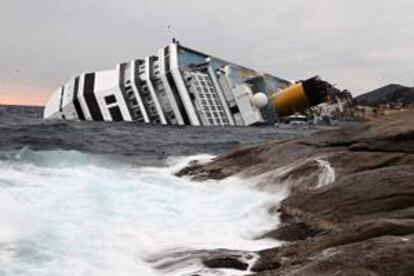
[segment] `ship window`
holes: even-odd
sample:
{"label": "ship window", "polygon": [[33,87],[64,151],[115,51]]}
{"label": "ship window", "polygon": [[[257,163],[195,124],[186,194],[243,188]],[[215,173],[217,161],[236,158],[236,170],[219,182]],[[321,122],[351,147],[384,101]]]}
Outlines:
{"label": "ship window", "polygon": [[118,106],[114,106],[114,107],[109,108],[109,111],[111,116],[114,122],[115,121],[122,121],[123,119],[120,109]]}
{"label": "ship window", "polygon": [[108,104],[116,103],[116,97],[114,95],[111,95],[107,96],[104,98],[106,103],[106,104],[110,105]]}
{"label": "ship window", "polygon": [[137,106],[138,104],[137,100],[136,99],[132,99],[131,102],[132,106]]}
{"label": "ship window", "polygon": [[239,106],[234,106],[230,108],[231,113],[234,114],[241,112],[240,111],[238,107]]}

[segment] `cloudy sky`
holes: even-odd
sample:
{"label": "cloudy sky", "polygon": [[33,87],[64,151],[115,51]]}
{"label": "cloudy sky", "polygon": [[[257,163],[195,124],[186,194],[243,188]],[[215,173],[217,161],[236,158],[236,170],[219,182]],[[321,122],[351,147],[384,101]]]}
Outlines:
{"label": "cloudy sky", "polygon": [[0,0],[0,103],[43,104],[51,92],[70,77],[83,71],[87,71],[112,68],[117,63],[152,54],[171,39],[167,27],[171,23],[173,35],[179,38],[182,44],[266,72],[289,79],[303,79],[318,74],[342,88],[348,88],[356,95],[389,83],[399,83],[414,87],[414,1],[408,0],[201,0]]}

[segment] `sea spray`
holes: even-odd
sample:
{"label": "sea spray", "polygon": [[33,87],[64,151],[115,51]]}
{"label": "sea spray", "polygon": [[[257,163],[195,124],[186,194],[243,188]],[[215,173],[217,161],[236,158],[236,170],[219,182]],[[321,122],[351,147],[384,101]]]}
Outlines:
{"label": "sea spray", "polygon": [[[1,207],[0,274],[8,276],[17,275],[158,275],[163,274],[180,275],[184,272],[204,271],[205,275],[214,273],[198,264],[170,271],[156,270],[147,258],[171,250],[199,250],[223,248],[251,251],[279,245],[275,240],[254,240],[254,237],[277,226],[278,219],[267,212],[269,205],[275,202],[275,195],[253,189],[236,178],[214,183],[195,183],[174,176],[173,172],[193,158],[169,159],[158,167],[146,166],[136,166],[139,162],[125,162],[112,158],[73,151],[33,151],[26,149],[11,157],[10,153],[3,154],[0,163],[0,197]],[[213,156],[203,155],[195,157],[209,160]],[[226,275],[234,275],[230,270]]]}
{"label": "sea spray", "polygon": [[322,171],[319,175],[318,182],[316,188],[318,188],[329,184],[333,182],[334,182],[336,177],[334,168],[331,165],[328,160],[322,159],[318,159],[315,161],[317,161],[322,170]]}

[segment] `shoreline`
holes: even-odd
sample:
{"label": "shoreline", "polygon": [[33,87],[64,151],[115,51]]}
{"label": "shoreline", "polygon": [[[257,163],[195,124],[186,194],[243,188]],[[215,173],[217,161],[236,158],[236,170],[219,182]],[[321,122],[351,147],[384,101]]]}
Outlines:
{"label": "shoreline", "polygon": [[[176,176],[186,176],[198,181],[210,179],[220,180],[230,176],[237,176],[247,179],[252,178],[261,179],[256,184],[258,188],[269,190],[282,187],[289,189],[290,193],[278,206],[274,206],[272,212],[278,212],[282,220],[281,226],[262,236],[287,242],[283,246],[255,252],[260,256],[250,270],[258,275],[408,275],[414,271],[414,266],[410,260],[414,259],[414,126],[414,112],[410,111],[387,116],[363,125],[319,132],[305,137],[289,139],[238,149],[218,157],[210,163],[202,164],[195,162],[178,172]],[[241,256],[223,252],[221,255],[216,252],[213,257],[207,257],[202,263],[211,268],[229,268],[247,271],[247,265],[243,263]]]}

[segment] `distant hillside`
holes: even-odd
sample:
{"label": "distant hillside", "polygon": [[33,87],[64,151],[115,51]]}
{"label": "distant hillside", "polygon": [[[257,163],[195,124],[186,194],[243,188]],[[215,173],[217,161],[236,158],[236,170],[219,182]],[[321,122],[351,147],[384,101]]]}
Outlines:
{"label": "distant hillside", "polygon": [[414,105],[414,88],[406,87],[401,85],[395,84],[391,84],[375,90],[359,96],[354,98],[354,103],[358,105],[373,106],[378,106],[382,104],[391,104],[391,105],[400,103],[404,106],[409,105]]}

